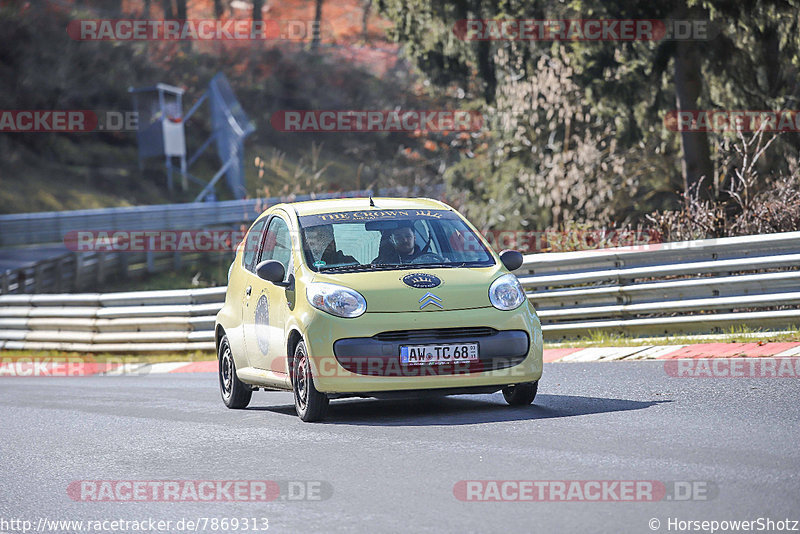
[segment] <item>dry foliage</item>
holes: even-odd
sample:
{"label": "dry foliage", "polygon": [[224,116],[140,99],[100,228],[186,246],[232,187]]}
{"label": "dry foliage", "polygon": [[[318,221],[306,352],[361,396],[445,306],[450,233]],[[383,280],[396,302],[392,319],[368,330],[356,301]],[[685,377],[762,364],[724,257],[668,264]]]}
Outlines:
{"label": "dry foliage", "polygon": [[663,236],[666,242],[708,238],[794,231],[800,230],[800,161],[796,158],[788,160],[789,172],[778,176],[762,177],[758,170],[758,162],[778,135],[766,139],[763,130],[747,137],[740,132],[725,166],[733,170],[728,177],[729,185],[720,191],[719,199],[715,201],[705,201],[700,199],[696,188],[682,194],[683,206],[680,210],[659,212],[648,215],[647,218]]}

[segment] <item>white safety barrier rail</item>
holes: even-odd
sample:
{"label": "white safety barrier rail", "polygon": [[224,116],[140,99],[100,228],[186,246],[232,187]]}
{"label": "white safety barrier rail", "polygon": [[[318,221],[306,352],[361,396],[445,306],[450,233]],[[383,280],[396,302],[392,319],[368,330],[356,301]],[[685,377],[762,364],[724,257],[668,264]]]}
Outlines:
{"label": "white safety barrier rail", "polygon": [[0,215],[0,246],[4,247],[63,242],[64,237],[71,231],[152,230],[180,230],[203,229],[252,221],[263,210],[276,203],[317,199],[370,196],[371,190],[296,195],[277,197],[198,203],[185,203],[63,211]]}
{"label": "white safety barrier rail", "polygon": [[226,287],[188,290],[148,291],[100,294],[0,295],[0,349],[33,350],[49,350],[110,353],[159,352],[214,350],[213,334],[215,315],[222,308]]}
{"label": "white safety barrier rail", "polygon": [[[0,272],[0,295],[34,293],[80,291],[96,287],[112,277],[119,279],[140,278],[144,275],[178,269],[184,262],[196,261],[204,253],[167,252],[148,252],[66,252],[60,255],[35,262],[26,267]],[[215,256],[224,256],[229,262],[233,252],[214,252]],[[205,253],[207,257],[213,253]]]}
{"label": "white safety barrier rail", "polygon": [[541,318],[546,339],[554,340],[588,334],[592,331],[638,335],[669,335],[677,333],[706,333],[744,326],[756,329],[780,329],[800,327],[800,232],[792,232],[586,251],[528,255],[517,274]]}
{"label": "white safety barrier rail", "polygon": [[[784,329],[800,326],[800,232],[796,232],[575,252],[526,255],[524,265],[516,272],[542,320],[545,339],[551,341],[602,331],[635,335],[670,335],[680,333],[707,333],[742,326],[758,329]],[[155,352],[214,349],[213,329],[214,317],[224,301],[225,287],[203,289],[100,294],[0,295],[0,349],[93,351],[98,352]]]}
{"label": "white safety barrier rail", "polygon": [[[11,247],[56,244],[64,248],[48,257],[10,269],[0,268],[0,295],[8,294],[83,291],[99,286],[108,276],[131,277],[173,269],[182,262],[196,259],[200,255],[180,252],[71,252],[64,243],[65,236],[74,231],[159,230],[239,229],[240,224],[249,225],[261,211],[276,203],[318,199],[370,196],[371,190],[298,195],[205,203],[188,203],[20,214],[0,215],[0,247]],[[18,256],[20,248],[0,251],[6,257]]]}

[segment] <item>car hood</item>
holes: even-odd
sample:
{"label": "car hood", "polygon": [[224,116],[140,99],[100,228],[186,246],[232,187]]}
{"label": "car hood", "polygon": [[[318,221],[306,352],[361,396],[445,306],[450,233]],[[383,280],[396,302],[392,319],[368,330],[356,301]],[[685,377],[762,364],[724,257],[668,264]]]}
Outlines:
{"label": "car hood", "polygon": [[[491,306],[488,294],[489,286],[502,272],[502,266],[496,265],[491,267],[475,268],[449,268],[392,270],[363,273],[315,274],[313,281],[342,285],[356,290],[364,296],[367,302],[367,313],[378,312],[407,312],[412,311],[431,312],[487,307]],[[434,287],[411,287],[408,283],[424,286],[431,285],[428,279],[430,275],[439,279],[440,283]]]}

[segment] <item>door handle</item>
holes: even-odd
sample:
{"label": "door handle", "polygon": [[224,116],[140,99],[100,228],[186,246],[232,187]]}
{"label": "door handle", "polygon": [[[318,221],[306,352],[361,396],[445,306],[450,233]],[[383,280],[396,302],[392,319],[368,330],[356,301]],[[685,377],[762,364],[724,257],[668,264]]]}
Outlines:
{"label": "door handle", "polygon": [[251,294],[252,290],[252,286],[247,286],[246,291],[245,289],[246,295],[248,298]]}

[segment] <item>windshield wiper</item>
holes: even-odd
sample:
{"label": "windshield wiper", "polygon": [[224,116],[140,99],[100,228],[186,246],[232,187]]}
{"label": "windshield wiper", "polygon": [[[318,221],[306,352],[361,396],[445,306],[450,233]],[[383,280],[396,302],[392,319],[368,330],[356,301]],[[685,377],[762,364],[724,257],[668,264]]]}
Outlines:
{"label": "windshield wiper", "polygon": [[468,262],[462,262],[458,263],[454,262],[450,263],[441,263],[415,263],[405,264],[417,267],[432,268],[457,268],[464,267]]}
{"label": "windshield wiper", "polygon": [[434,263],[387,263],[365,264],[358,264],[336,265],[320,267],[318,272],[352,272],[375,271],[398,269],[438,268],[460,268],[465,266],[472,262]]}
{"label": "windshield wiper", "polygon": [[334,272],[332,271],[340,272],[349,271],[356,272],[374,270],[384,270],[397,267],[395,264],[349,264],[345,265],[337,265],[321,267],[319,269],[320,272]]}
{"label": "windshield wiper", "polygon": [[346,265],[334,265],[319,268],[319,272],[325,272],[338,271],[336,272],[349,271],[355,272],[364,271],[387,271],[393,269],[400,269],[412,267],[415,265],[411,263],[368,263],[360,264],[350,263]]}
{"label": "windshield wiper", "polygon": [[341,265],[322,266],[318,269],[320,272],[350,270],[359,270],[367,266],[360,264],[344,264]]}

